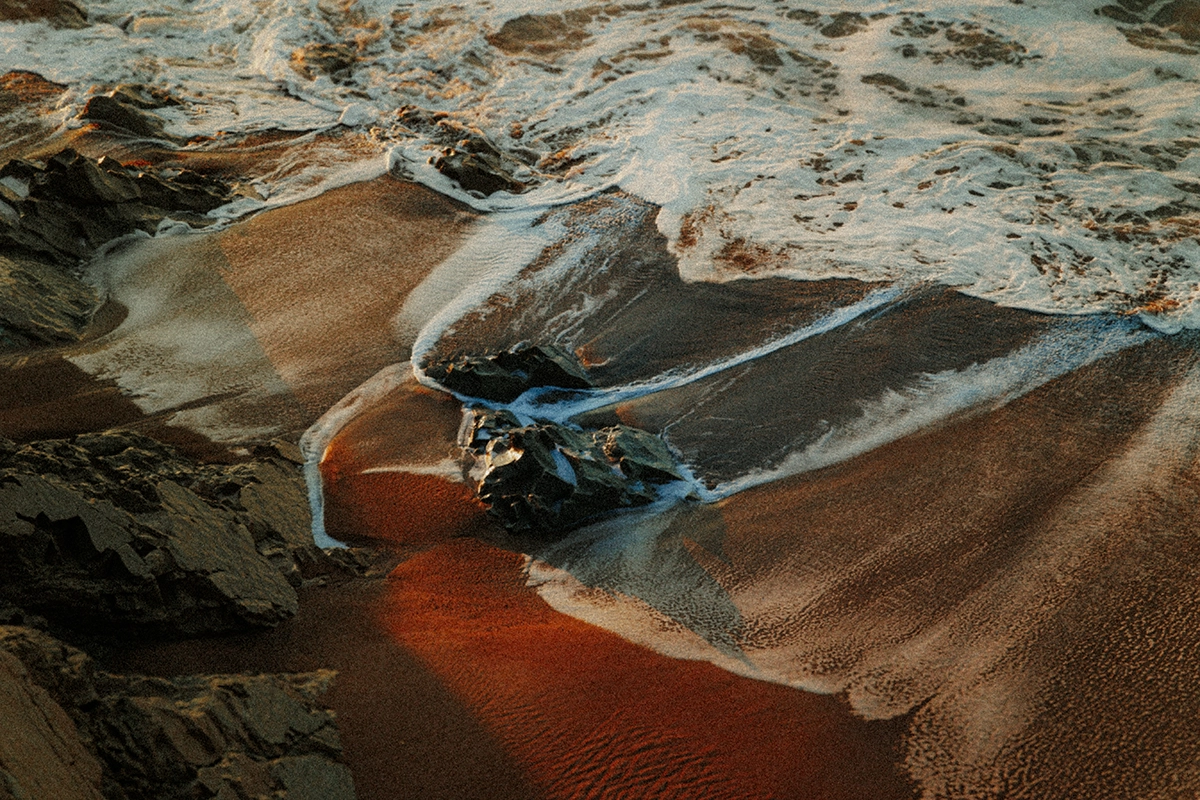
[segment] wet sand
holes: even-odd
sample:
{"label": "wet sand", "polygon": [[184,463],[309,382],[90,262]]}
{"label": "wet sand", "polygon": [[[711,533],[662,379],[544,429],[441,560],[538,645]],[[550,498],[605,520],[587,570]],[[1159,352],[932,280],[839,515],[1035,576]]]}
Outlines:
{"label": "wet sand", "polygon": [[[385,543],[388,577],[307,589],[298,617],[271,634],[130,648],[111,655],[110,667],[156,673],[334,668],[341,673],[330,699],[340,716],[347,756],[363,798],[620,796],[854,798],[933,796],[1165,797],[1194,782],[1197,661],[1194,656],[1196,486],[1200,391],[1194,336],[1159,337],[1126,318],[1046,318],[927,287],[914,287],[865,315],[721,373],[592,413],[591,422],[618,418],[661,431],[708,479],[719,480],[842,442],[825,464],[713,502],[603,520],[524,555],[494,527],[454,471],[459,403],[408,381],[369,402],[333,437],[322,464],[328,532],[342,539]],[[204,433],[257,416],[295,432],[374,371],[409,357],[413,331],[391,327],[391,313],[461,245],[475,223],[460,209],[386,178],[255,219],[218,236],[162,242],[126,276],[129,317],[71,357],[71,365],[122,366],[115,378],[97,379],[46,365],[37,386],[0,393],[0,424],[86,425],[78,404],[94,400],[115,421],[138,413]],[[647,377],[673,365],[706,364],[864,298],[873,288],[856,282],[684,284],[674,272],[647,205],[613,194],[559,212],[578,226],[435,342],[435,354],[527,340],[554,341],[577,351],[606,385]],[[190,324],[223,345],[189,361],[177,340]],[[204,384],[154,406],[130,387],[182,392],[172,375]],[[392,249],[357,248],[349,233],[361,217]],[[345,246],[328,260],[320,249],[326,237]]]}

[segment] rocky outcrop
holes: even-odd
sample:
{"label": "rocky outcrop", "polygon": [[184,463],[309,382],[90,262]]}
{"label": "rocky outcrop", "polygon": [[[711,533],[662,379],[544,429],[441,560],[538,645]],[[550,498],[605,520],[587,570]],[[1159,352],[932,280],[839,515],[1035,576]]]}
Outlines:
{"label": "rocky outcrop", "polygon": [[0,20],[18,22],[44,22],[55,28],[81,29],[88,26],[87,13],[83,7],[71,0],[0,0]]}
{"label": "rocky outcrop", "polygon": [[0,599],[29,613],[42,615],[55,625],[96,634],[186,635],[274,625],[296,613],[296,588],[306,579],[356,568],[355,553],[326,553],[312,544],[308,501],[296,448],[280,443],[262,449],[256,461],[232,465],[198,465],[152,439],[124,430],[18,445],[0,440]]}
{"label": "rocky outcrop", "polygon": [[519,344],[507,350],[485,356],[461,355],[425,366],[425,374],[456,394],[497,402],[511,402],[530,388],[553,387],[569,389],[585,389],[593,386],[586,373],[572,354],[557,346]]}
{"label": "rocky outcrop", "polygon": [[517,180],[499,155],[486,152],[475,152],[453,148],[445,148],[431,163],[440,172],[458,183],[465,191],[474,191],[486,196],[502,190],[517,195],[525,190],[527,185]]}
{"label": "rocky outcrop", "polygon": [[0,198],[8,210],[0,209],[0,244],[13,251],[23,251],[71,266],[93,254],[102,244],[135,231],[153,233],[167,216],[199,226],[213,221],[203,215],[231,199],[230,190],[225,184],[189,171],[151,171],[124,166],[109,157],[93,160],[67,148],[43,163],[15,158],[0,168]]}
{"label": "rocky outcrop", "polygon": [[14,255],[0,255],[0,350],[25,348],[74,341],[88,324],[99,302],[96,292],[58,266],[33,258]]}
{"label": "rocky outcrop", "polygon": [[[401,125],[419,135],[444,147],[438,155],[431,158],[430,163],[440,172],[458,183],[465,190],[487,196],[501,190],[516,194],[523,192],[530,186],[528,165],[536,160],[536,154],[518,147],[505,152],[478,128],[452,119],[444,112],[434,112],[415,106],[407,106],[398,111],[398,120]],[[517,177],[524,172],[526,180]]]}
{"label": "rocky outcrop", "polygon": [[[101,299],[75,275],[74,268],[111,240],[138,231],[152,233],[167,216],[196,226],[213,222],[203,215],[230,200],[230,189],[222,183],[187,171],[148,171],[125,167],[111,159],[91,160],[68,148],[42,163],[14,158],[0,168],[0,309],[0,350],[78,340]],[[136,87],[128,88],[123,96],[138,97]],[[111,96],[105,101],[126,107]]]}
{"label": "rocky outcrop", "polygon": [[0,778],[7,797],[127,800],[180,800],[198,798],[274,798],[350,800],[355,796],[349,769],[337,761],[342,748],[332,713],[319,700],[335,676],[330,671],[293,675],[240,675],[188,676],[170,679],[104,673],[86,654],[32,628],[0,625],[0,704],[6,724],[0,727]]}
{"label": "rocky outcrop", "polygon": [[466,456],[466,475],[491,515],[511,533],[546,538],[556,537],[581,524],[612,511],[649,504],[658,497],[659,487],[685,478],[664,441],[649,433],[622,424],[593,431],[576,430],[568,426],[545,422],[523,425],[510,411],[474,409],[464,426],[462,442]]}

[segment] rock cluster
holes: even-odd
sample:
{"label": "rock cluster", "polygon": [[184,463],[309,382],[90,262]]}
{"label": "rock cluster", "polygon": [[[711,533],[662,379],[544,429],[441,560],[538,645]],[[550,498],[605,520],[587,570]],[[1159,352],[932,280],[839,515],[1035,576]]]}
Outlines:
{"label": "rock cluster", "polygon": [[408,106],[397,112],[400,125],[444,146],[439,155],[429,161],[439,172],[458,182],[464,190],[477,192],[486,196],[502,190],[515,194],[525,191],[530,184],[517,178],[517,174],[527,169],[527,163],[518,159],[518,155],[532,157],[531,153],[503,151],[479,129],[454,120],[443,113],[433,112],[414,106]]}
{"label": "rock cluster", "polygon": [[334,674],[187,676],[171,680],[105,673],[84,653],[30,627],[4,625],[0,627],[0,709],[6,724],[0,728],[0,790],[6,797],[55,798],[59,800],[179,800],[195,798],[321,798],[325,800],[352,800],[355,791],[348,769],[337,760],[342,749],[332,714],[318,702]]}
{"label": "rock cluster", "polygon": [[111,240],[138,231],[153,232],[167,216],[198,226],[212,222],[204,214],[231,199],[227,185],[188,171],[148,171],[125,167],[111,159],[92,160],[67,148],[43,163],[13,158],[0,169],[0,350],[77,340],[100,300],[74,273],[74,268]]}
{"label": "rock cluster", "polygon": [[524,425],[508,410],[472,410],[464,427],[462,443],[467,456],[465,473],[491,514],[511,533],[546,538],[557,536],[585,522],[612,511],[649,504],[657,498],[658,486],[685,479],[675,459],[661,438],[624,424],[587,432],[547,421]]}
{"label": "rock cluster", "polygon": [[523,343],[501,352],[483,356],[459,355],[447,360],[430,364],[425,367],[425,373],[453,393],[496,402],[511,402],[530,388],[555,387],[570,389],[589,389],[592,384],[586,373],[572,354],[559,347],[551,345],[532,345]]}
{"label": "rock cluster", "polygon": [[196,225],[212,222],[203,215],[230,200],[230,190],[225,184],[186,170],[158,172],[127,167],[110,158],[90,159],[68,148],[41,163],[15,158],[0,168],[0,242],[6,250],[25,252],[71,266],[92,255],[101,246],[114,239],[139,230],[152,233],[163,219],[170,217]]}
{"label": "rock cluster", "polygon": [[252,463],[198,466],[161,443],[129,431],[112,431],[18,446],[0,439],[0,599],[28,613],[40,614],[57,627],[106,634],[188,635],[274,625],[296,613],[296,588],[306,578],[356,568],[354,553],[321,550],[311,543],[307,497],[297,448],[278,443]]}

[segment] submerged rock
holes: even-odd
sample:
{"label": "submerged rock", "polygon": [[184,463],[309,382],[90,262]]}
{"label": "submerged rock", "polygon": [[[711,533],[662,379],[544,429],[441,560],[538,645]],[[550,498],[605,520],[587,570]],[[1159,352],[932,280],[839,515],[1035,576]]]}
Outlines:
{"label": "submerged rock", "polygon": [[280,454],[237,465],[197,465],[152,439],[127,431],[114,431],[0,448],[0,600],[45,617],[59,627],[109,634],[187,635],[275,625],[297,611],[296,587],[305,579],[347,569],[312,544],[306,487],[299,466]]}
{"label": "submerged rock", "polygon": [[464,190],[479,192],[486,196],[502,190],[518,195],[527,188],[525,184],[515,178],[499,157],[490,153],[465,151],[454,148],[448,148],[432,161],[434,167],[443,174],[459,183]]}
{"label": "submerged rock", "polygon": [[466,456],[466,475],[492,516],[513,534],[530,534],[543,538],[558,535],[589,520],[615,510],[645,505],[656,499],[658,486],[685,479],[676,461],[662,439],[644,431],[621,425],[588,432],[548,422],[522,425],[511,412],[479,409],[471,411],[463,427],[462,442]]}
{"label": "submerged rock", "polygon": [[552,345],[519,344],[508,350],[485,356],[457,356],[448,360],[425,366],[426,374],[451,391],[464,395],[497,402],[511,402],[530,388],[553,387],[568,389],[589,389],[592,384],[585,371],[574,356],[562,348]]}
{"label": "submerged rock", "polygon": [[352,800],[355,794],[349,770],[339,762],[341,745],[333,714],[319,702],[335,676],[329,671],[299,674],[186,676],[170,679],[110,674],[99,670],[87,654],[29,627],[0,626],[0,708],[11,710],[0,733],[0,767],[9,796],[135,800],[211,797],[318,797],[330,800]]}

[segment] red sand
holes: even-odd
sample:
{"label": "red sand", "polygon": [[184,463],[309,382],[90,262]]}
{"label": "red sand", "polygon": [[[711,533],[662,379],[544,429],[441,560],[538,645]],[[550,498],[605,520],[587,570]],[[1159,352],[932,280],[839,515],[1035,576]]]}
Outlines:
{"label": "red sand", "polygon": [[400,393],[389,406],[362,417],[335,440],[323,463],[328,507],[334,510],[332,532],[358,537],[385,539],[404,548],[428,547],[393,570],[373,614],[391,640],[419,659],[501,745],[516,767],[548,797],[837,798],[911,797],[912,789],[896,772],[894,746],[903,722],[867,723],[852,717],[840,700],[739,677],[703,662],[672,660],[551,609],[524,581],[524,556],[460,535],[465,530],[487,531],[489,523],[464,486],[437,478],[394,472],[361,475],[364,462],[378,462],[371,434],[404,410],[413,426],[443,429],[424,441],[445,441],[452,410],[429,395]]}

